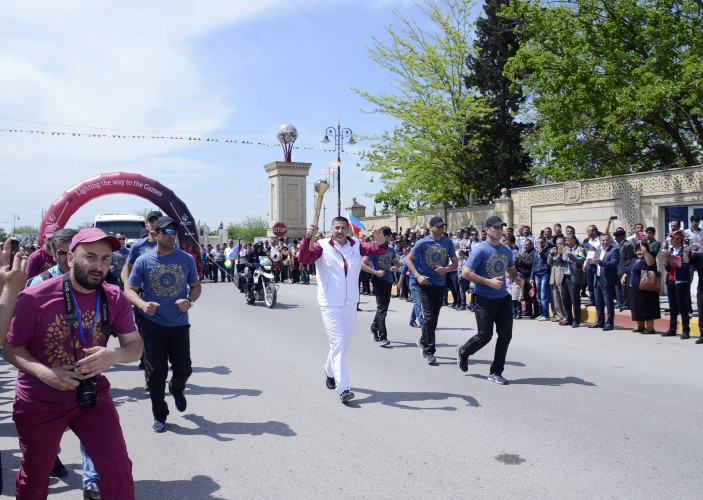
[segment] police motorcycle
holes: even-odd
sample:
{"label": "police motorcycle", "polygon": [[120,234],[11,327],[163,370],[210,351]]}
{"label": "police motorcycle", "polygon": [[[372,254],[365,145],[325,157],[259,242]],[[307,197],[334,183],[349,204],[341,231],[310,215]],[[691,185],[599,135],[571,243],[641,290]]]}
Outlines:
{"label": "police motorcycle", "polygon": [[239,274],[236,283],[245,296],[246,303],[252,305],[258,300],[263,301],[268,308],[275,307],[277,296],[277,288],[274,282],[273,265],[271,258],[264,254],[257,255],[258,262],[251,262],[247,263],[243,273]]}

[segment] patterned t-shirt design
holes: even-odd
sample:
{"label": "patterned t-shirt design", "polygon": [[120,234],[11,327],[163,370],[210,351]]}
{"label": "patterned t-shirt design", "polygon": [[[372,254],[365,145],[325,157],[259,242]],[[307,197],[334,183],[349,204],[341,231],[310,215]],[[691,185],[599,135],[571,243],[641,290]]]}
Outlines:
{"label": "patterned t-shirt design", "polygon": [[[70,327],[67,322],[64,315],[58,314],[51,323],[47,324],[46,331],[47,333],[44,342],[46,357],[48,362],[51,367],[57,367],[67,365],[73,365],[75,361],[72,347],[74,347],[79,359],[82,355],[82,345],[80,339],[80,334],[77,329],[72,339]],[[98,317],[90,337],[86,339],[87,348],[97,345],[105,345],[104,335],[102,332],[101,319]],[[95,311],[91,311],[81,312],[81,320],[84,333],[89,332],[94,320]]]}
{"label": "patterned t-shirt design", "polygon": [[177,297],[185,283],[186,277],[182,267],[177,264],[159,264],[149,272],[149,283],[153,291],[157,296],[166,297]]}
{"label": "patterned t-shirt design", "polygon": [[490,256],[486,261],[485,268],[486,274],[489,278],[493,278],[498,277],[503,278],[505,274],[508,264],[508,257],[504,254],[497,252],[493,252]]}
{"label": "patterned t-shirt design", "polygon": [[439,266],[444,266],[447,261],[447,252],[446,248],[440,245],[431,245],[426,248],[425,254],[425,262],[432,270]]}

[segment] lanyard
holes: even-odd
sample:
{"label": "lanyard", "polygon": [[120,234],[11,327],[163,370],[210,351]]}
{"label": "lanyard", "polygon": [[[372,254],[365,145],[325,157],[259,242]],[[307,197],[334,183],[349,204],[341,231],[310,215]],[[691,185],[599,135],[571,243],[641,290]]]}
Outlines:
{"label": "lanyard", "polygon": [[100,311],[101,296],[100,292],[96,293],[96,304],[93,324],[91,326],[86,336],[84,333],[82,322],[82,316],[76,299],[73,291],[71,288],[71,295],[75,309],[76,313],[76,324],[78,328],[80,336],[81,343],[85,349],[86,345],[86,338],[91,336],[98,319]]}

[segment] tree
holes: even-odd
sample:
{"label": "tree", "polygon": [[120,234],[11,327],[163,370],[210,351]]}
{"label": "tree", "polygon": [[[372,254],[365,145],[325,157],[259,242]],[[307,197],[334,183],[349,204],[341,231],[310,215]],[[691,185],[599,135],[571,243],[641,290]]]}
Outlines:
{"label": "tree", "polygon": [[377,95],[354,89],[375,108],[368,112],[389,114],[400,122],[393,130],[384,132],[371,147],[364,169],[379,174],[380,181],[384,184],[383,191],[375,195],[375,201],[381,204],[384,210],[418,210],[439,205],[465,206],[480,186],[473,170],[480,137],[467,133],[468,125],[489,111],[481,98],[463,84],[470,69],[466,63],[471,52],[470,37],[471,31],[470,12],[473,0],[425,0],[417,5],[433,26],[427,29],[397,13],[401,28],[388,27],[390,40],[387,44],[374,37],[370,53],[372,59],[393,76],[395,93]]}
{"label": "tree", "polygon": [[475,201],[486,202],[496,197],[503,187],[510,188],[527,184],[526,176],[531,164],[529,156],[522,148],[522,136],[530,125],[516,121],[514,117],[520,112],[520,106],[525,101],[520,85],[515,85],[503,72],[507,61],[515,55],[520,45],[520,41],[516,31],[518,23],[516,18],[500,13],[501,9],[509,4],[511,0],[487,0],[484,6],[485,16],[476,21],[475,53],[469,56],[468,65],[471,71],[466,75],[466,85],[484,97],[491,110],[476,122],[469,124],[468,133],[482,138],[478,145],[478,154],[473,165],[475,176],[474,184],[482,188],[478,190],[482,195]]}
{"label": "tree", "polygon": [[230,239],[235,240],[240,239],[245,242],[253,242],[256,237],[260,237],[265,235],[268,227],[268,220],[264,217],[255,217],[249,216],[239,223],[230,223],[227,227],[227,232]]}
{"label": "tree", "polygon": [[513,14],[521,19],[520,35],[529,40],[508,64],[506,73],[523,85],[534,110],[535,128],[529,139],[529,150],[539,167],[533,171],[545,179],[557,181],[649,170],[660,167],[694,165],[701,163],[703,139],[702,107],[703,97],[703,11],[698,0],[572,0],[548,6],[535,0],[515,0]]}
{"label": "tree", "polygon": [[16,226],[14,229],[16,235],[23,234],[28,234],[32,236],[34,239],[38,233],[38,228],[35,227],[30,225],[19,225],[21,226]]}

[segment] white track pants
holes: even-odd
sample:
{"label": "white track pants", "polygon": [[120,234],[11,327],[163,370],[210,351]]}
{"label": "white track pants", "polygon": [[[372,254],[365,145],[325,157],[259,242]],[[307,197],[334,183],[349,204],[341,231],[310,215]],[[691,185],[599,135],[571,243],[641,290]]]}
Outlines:
{"label": "white track pants", "polygon": [[332,307],[321,307],[321,312],[323,323],[327,333],[330,347],[325,367],[326,376],[335,378],[337,394],[341,394],[344,391],[350,389],[348,373],[346,363],[346,353],[355,327],[356,317],[356,304],[348,306]]}

